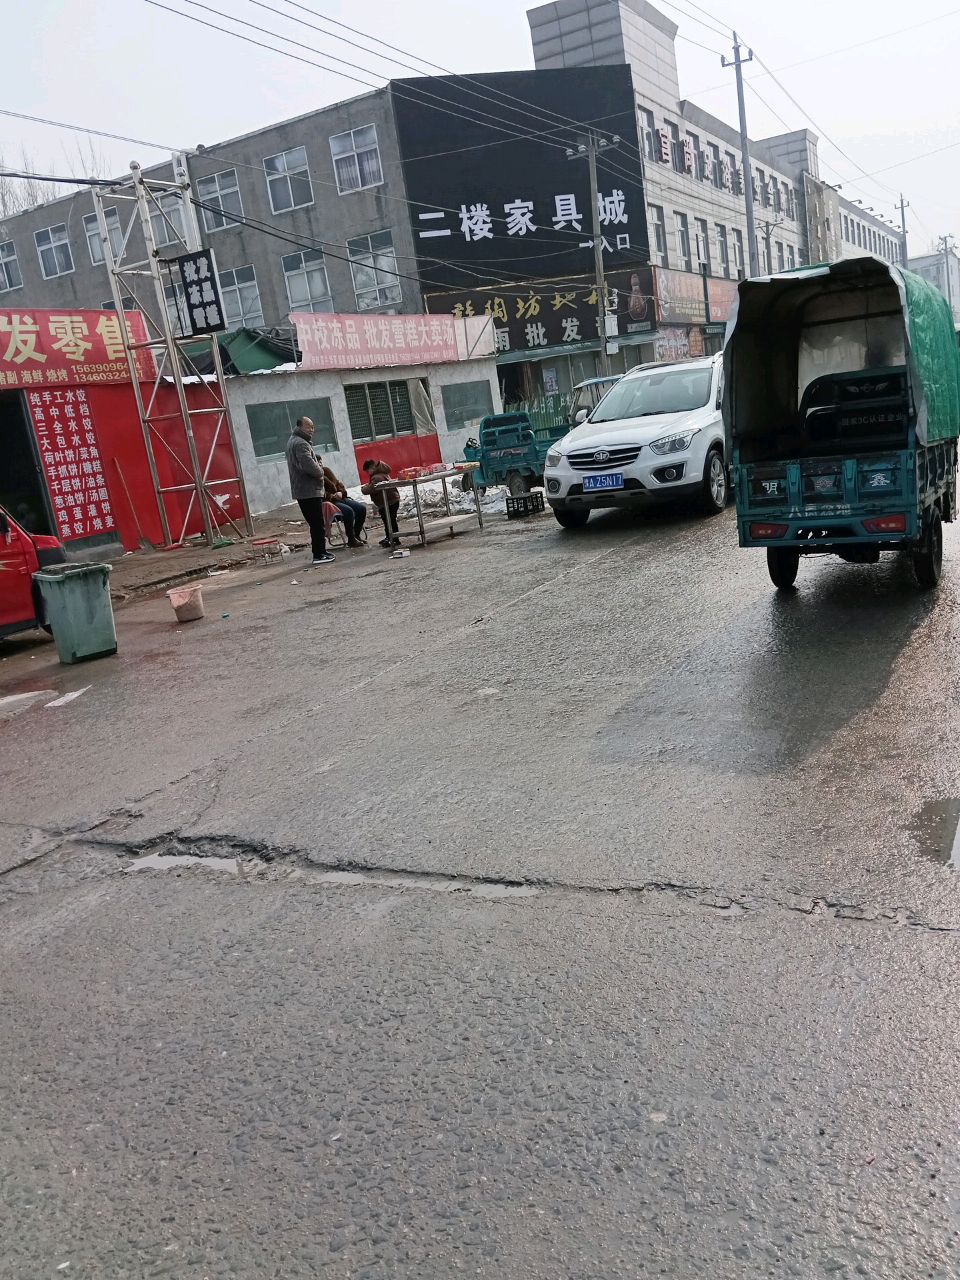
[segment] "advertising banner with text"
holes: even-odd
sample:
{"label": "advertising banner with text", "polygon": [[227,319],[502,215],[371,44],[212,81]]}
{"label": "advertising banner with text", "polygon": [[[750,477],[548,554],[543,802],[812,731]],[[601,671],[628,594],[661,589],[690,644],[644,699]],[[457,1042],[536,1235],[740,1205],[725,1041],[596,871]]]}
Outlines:
{"label": "advertising banner with text", "polygon": [[[137,311],[125,312],[122,318],[113,311],[0,310],[0,388],[130,382],[130,376],[124,351],[123,322],[132,342],[145,342],[148,336],[143,315]],[[156,375],[152,354],[144,349],[135,353],[140,380],[147,380]]]}

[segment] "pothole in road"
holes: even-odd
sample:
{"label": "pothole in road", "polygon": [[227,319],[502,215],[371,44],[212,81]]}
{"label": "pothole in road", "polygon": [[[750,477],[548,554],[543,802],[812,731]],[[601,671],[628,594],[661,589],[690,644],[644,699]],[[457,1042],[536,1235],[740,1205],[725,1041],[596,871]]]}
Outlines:
{"label": "pothole in road", "polygon": [[[515,899],[536,896],[541,890],[536,886],[428,873],[354,870],[317,866],[305,861],[285,870],[285,879],[344,887],[373,887],[400,890],[420,890],[445,894],[462,894],[481,899]],[[271,870],[271,862],[255,857],[200,855],[185,853],[150,852],[138,856],[125,868],[125,872],[179,870],[189,867],[242,876],[257,875]]]}

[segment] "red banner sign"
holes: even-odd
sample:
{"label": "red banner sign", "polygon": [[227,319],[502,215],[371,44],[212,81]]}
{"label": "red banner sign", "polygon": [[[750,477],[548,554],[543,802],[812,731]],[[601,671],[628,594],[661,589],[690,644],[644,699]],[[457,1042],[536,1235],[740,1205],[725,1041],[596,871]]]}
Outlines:
{"label": "red banner sign", "polygon": [[[112,311],[1,311],[0,316],[0,387],[18,387],[130,382],[121,325],[123,321],[132,342],[145,342],[148,336],[143,315],[137,311],[126,312],[122,318]],[[135,353],[140,379],[147,380],[155,375],[153,358],[146,349]]]}
{"label": "red banner sign", "polygon": [[459,360],[456,326],[453,315],[412,316],[370,316],[302,313],[293,313],[289,318],[295,326],[304,369],[328,369],[361,368],[452,362]]}
{"label": "red banner sign", "polygon": [[58,536],[65,542],[114,532],[115,524],[109,491],[86,391],[82,388],[29,392],[28,406],[39,444],[39,452],[56,518]]}

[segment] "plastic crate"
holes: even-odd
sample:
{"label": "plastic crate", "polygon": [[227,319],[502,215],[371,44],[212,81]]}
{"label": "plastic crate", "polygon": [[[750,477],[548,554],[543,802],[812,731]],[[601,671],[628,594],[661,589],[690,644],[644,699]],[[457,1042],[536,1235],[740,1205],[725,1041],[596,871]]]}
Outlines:
{"label": "plastic crate", "polygon": [[523,495],[506,497],[507,520],[526,517],[544,511],[545,507],[543,492],[535,491]]}

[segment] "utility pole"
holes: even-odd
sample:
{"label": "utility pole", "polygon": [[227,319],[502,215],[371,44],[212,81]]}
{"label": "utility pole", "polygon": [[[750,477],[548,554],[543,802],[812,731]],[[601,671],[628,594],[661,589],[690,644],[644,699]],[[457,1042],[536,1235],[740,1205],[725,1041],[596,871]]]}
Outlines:
{"label": "utility pole", "polygon": [[592,130],[579,142],[576,148],[566,148],[567,158],[575,160],[586,158],[588,162],[590,193],[592,216],[592,232],[598,332],[600,343],[599,373],[604,377],[609,374],[609,364],[607,352],[606,318],[606,293],[603,254],[603,243],[599,203],[600,197],[597,168],[597,154],[616,144],[621,140],[615,134],[611,141]]}
{"label": "utility pole", "polygon": [[754,56],[752,49],[748,50],[746,58],[742,56],[740,43],[736,32],[733,31],[733,60],[728,60],[725,56],[720,59],[724,68],[733,66],[735,70],[739,112],[740,134],[744,179],[744,195],[750,271],[751,276],[759,274],[759,262],[753,204],[753,185],[749,150],[742,70],[743,64],[752,61]]}
{"label": "utility pole", "polygon": [[953,249],[953,237],[945,235],[938,240],[938,247],[942,251],[945,275],[945,294],[953,317],[953,304],[951,274],[950,270],[951,264],[951,256]]}
{"label": "utility pole", "polygon": [[902,265],[906,270],[908,259],[907,244],[906,209],[910,207],[910,203],[904,199],[903,195],[901,192],[899,204],[901,220]]}

